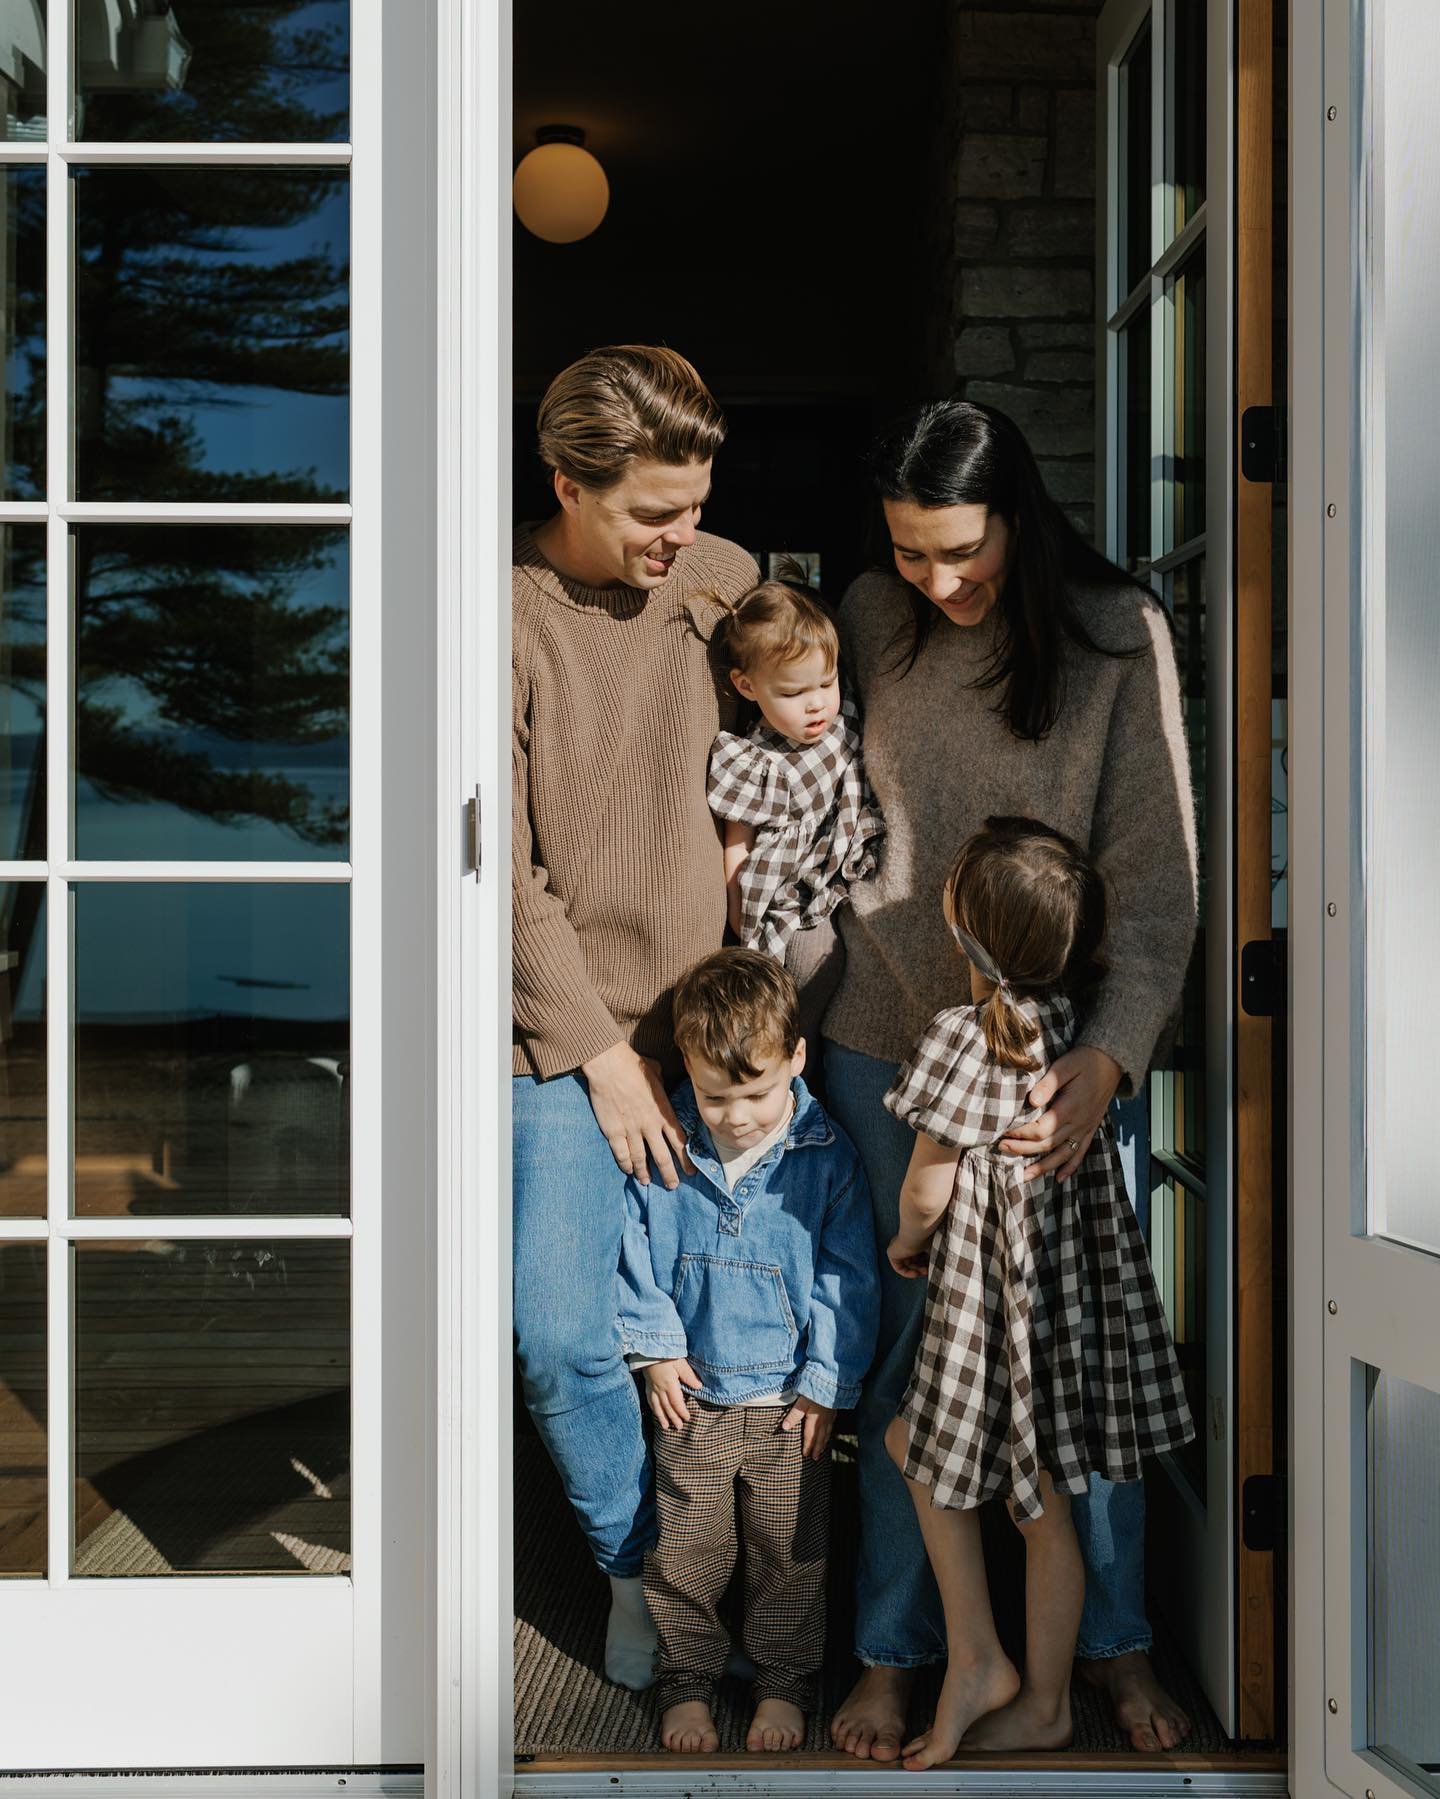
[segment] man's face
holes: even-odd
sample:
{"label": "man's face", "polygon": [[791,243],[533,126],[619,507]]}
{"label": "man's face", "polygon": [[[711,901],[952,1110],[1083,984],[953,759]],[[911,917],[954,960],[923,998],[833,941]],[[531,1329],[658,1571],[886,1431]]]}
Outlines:
{"label": "man's face", "polygon": [[792,1079],[802,1071],[805,1063],[805,1043],[801,1038],[792,1057],[776,1051],[756,1060],[759,1066],[753,1079],[736,1083],[728,1073],[700,1056],[686,1055],[684,1064],[693,1084],[697,1106],[721,1158],[733,1158],[768,1135],[789,1112]]}
{"label": "man's face", "polygon": [[678,554],[695,540],[702,507],[710,494],[711,461],[678,465],[636,460],[618,484],[599,493],[558,478],[557,490],[591,566],[604,572],[604,582],[650,590],[667,581]]}

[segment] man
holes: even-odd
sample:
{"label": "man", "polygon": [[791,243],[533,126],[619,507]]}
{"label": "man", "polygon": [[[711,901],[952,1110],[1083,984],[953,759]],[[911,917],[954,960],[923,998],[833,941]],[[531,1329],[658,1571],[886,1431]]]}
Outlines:
{"label": "man", "polygon": [[713,736],[731,717],[725,672],[715,666],[709,641],[720,612],[758,579],[751,556],[697,528],[725,427],[720,409],[689,362],[669,349],[623,345],[593,352],[562,372],[547,391],[539,413],[539,453],[551,471],[558,512],[515,536],[512,575],[513,630],[514,1188],[516,1341],[527,1403],[612,1592],[605,1671],[634,1689],[650,1684],[654,1636],[641,1591],[642,1556],[654,1537],[652,1475],[636,1388],[620,1351],[615,1296],[627,1174],[675,1187],[686,1141],[666,1096],[678,1067],[670,1031],[670,991],[681,972],[722,943],[726,908],[721,844],[706,803],[706,769]]}

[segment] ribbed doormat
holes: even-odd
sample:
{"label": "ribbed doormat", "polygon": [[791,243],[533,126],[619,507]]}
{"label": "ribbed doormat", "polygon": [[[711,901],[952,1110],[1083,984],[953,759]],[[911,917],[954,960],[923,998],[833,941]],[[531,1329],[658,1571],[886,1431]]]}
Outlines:
{"label": "ribbed doormat", "polygon": [[[515,1730],[517,1756],[650,1752],[659,1748],[654,1693],[635,1694],[606,1682],[601,1668],[609,1588],[596,1570],[539,1438],[516,1421]],[[827,1661],[820,1708],[810,1720],[805,1749],[829,1751],[828,1722],[857,1672],[849,1653],[856,1501],[852,1442],[841,1438],[836,1453]],[[1216,1754],[1234,1749],[1198,1684],[1162,1634],[1154,1650],[1157,1674],[1195,1722],[1187,1752]],[[1072,1691],[1076,1750],[1125,1755],[1130,1746],[1115,1727],[1107,1702],[1079,1680]],[[749,1688],[727,1679],[717,1695],[716,1718],[723,1752],[742,1753],[750,1714]],[[917,1688],[913,1721],[921,1726],[929,1716],[940,1676],[931,1670]],[[993,1535],[1002,1558],[1019,1543],[1005,1518],[998,1517]],[[1017,1619],[1000,1615],[1001,1632],[1014,1654]]]}

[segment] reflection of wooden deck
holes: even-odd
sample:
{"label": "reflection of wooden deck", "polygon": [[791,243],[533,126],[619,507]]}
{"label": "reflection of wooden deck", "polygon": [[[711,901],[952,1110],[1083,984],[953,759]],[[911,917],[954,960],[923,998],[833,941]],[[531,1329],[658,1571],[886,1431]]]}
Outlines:
{"label": "reflection of wooden deck", "polygon": [[[111,1575],[176,1571],[341,1572],[349,1566],[349,1245],[342,1241],[84,1243],[77,1248],[75,1278],[76,1574]],[[0,1252],[0,1573],[43,1573],[45,1564],[44,1244],[11,1242]]]}

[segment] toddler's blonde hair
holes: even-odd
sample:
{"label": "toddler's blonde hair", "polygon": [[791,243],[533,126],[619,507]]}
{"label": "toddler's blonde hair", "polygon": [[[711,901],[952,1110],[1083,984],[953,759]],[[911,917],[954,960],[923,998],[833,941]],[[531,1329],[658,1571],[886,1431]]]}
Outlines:
{"label": "toddler's blonde hair", "polygon": [[785,564],[779,577],[763,581],[738,599],[722,624],[722,651],[728,667],[748,675],[764,664],[793,662],[818,649],[831,670],[838,665],[840,650],[838,630],[826,607],[811,593],[797,564]]}

